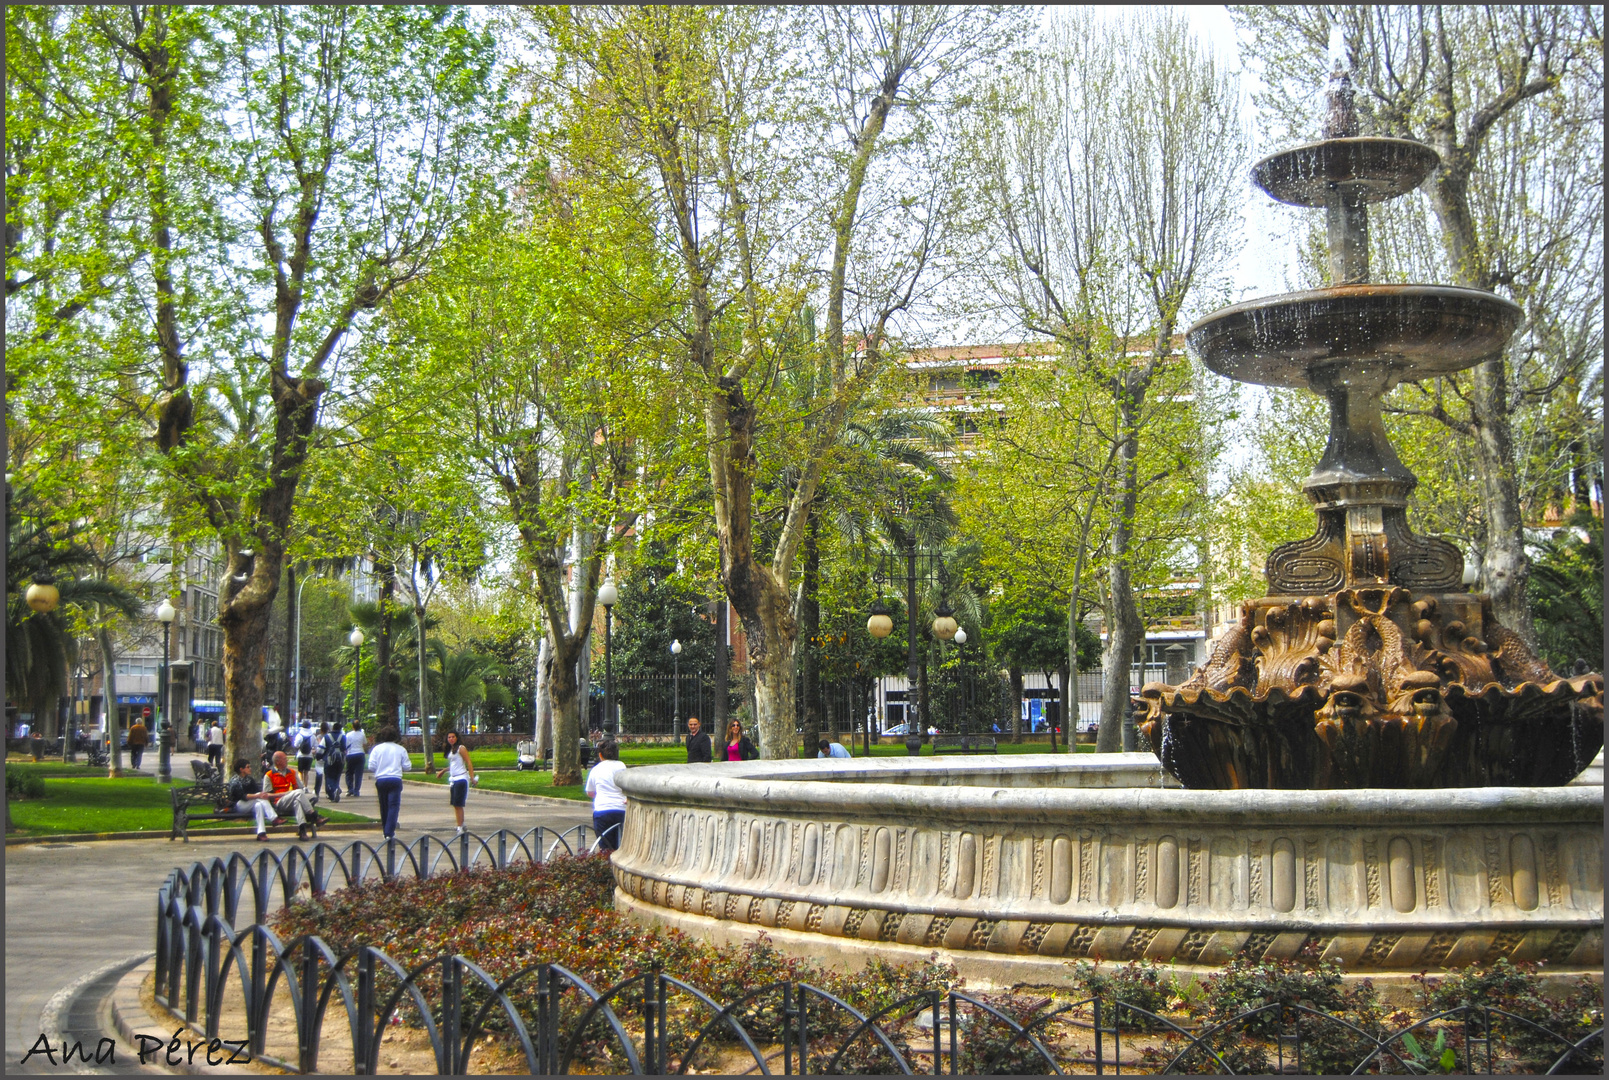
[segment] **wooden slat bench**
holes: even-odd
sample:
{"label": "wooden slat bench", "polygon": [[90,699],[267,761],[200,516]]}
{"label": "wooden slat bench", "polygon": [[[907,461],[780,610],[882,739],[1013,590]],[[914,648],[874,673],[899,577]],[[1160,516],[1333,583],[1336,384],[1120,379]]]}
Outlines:
{"label": "wooden slat bench", "polygon": [[[254,823],[254,815],[237,811],[228,800],[227,787],[218,770],[202,760],[192,759],[191,765],[195,780],[194,786],[170,788],[173,818],[169,839],[181,838],[188,843],[188,826],[193,821],[237,821],[243,823]],[[309,822],[313,835],[317,835],[317,798],[310,798],[315,810],[314,821]],[[295,827],[294,818],[286,818],[278,825],[269,825],[270,829],[285,826]]]}
{"label": "wooden slat bench", "polygon": [[992,735],[952,735],[941,734],[933,736],[933,754],[953,753],[976,754],[983,753],[998,754],[997,741]]}

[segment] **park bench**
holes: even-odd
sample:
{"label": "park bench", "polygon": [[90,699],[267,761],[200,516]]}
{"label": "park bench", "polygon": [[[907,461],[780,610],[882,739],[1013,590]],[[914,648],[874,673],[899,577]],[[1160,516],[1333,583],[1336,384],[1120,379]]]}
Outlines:
{"label": "park bench", "polygon": [[[239,812],[228,800],[227,784],[219,770],[202,760],[192,758],[191,767],[195,782],[190,788],[174,786],[170,790],[173,817],[169,840],[181,838],[188,843],[188,825],[194,821],[219,820],[249,823],[255,821],[252,814]],[[315,810],[314,821],[309,823],[315,837],[317,832],[317,797],[311,797]],[[294,826],[294,819],[285,818],[279,824]],[[271,829],[279,826],[270,824]]]}
{"label": "park bench", "polygon": [[997,741],[992,735],[974,735],[940,734],[933,736],[933,754],[955,753],[972,754],[985,753],[998,754]]}

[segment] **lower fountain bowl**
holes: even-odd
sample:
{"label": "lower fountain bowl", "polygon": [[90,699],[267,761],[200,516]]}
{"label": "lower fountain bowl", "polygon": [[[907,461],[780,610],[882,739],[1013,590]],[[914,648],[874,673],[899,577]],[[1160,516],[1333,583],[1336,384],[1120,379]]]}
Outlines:
{"label": "lower fountain bowl", "polygon": [[733,763],[632,768],[619,781],[630,801],[621,849],[613,855],[617,907],[644,921],[727,944],[766,938],[784,952],[841,967],[856,968],[874,957],[922,963],[936,950],[973,985],[1062,982],[1070,960],[1144,958],[1183,965],[1219,965],[1235,957],[1279,958],[1315,952],[1382,982],[1499,958],[1547,960],[1551,968],[1600,971],[1603,952],[1603,789],[1600,769],[1565,787],[1450,790],[1190,791],[1168,787],[1154,755],[1011,755],[994,762],[894,759]]}
{"label": "lower fountain bowl", "polygon": [[1189,352],[1213,371],[1237,381],[1308,389],[1311,369],[1344,361],[1377,363],[1388,366],[1387,385],[1454,373],[1500,351],[1524,315],[1518,306],[1490,292],[1453,286],[1368,284],[1336,287],[1262,298],[1218,310],[1194,324],[1185,335]]}

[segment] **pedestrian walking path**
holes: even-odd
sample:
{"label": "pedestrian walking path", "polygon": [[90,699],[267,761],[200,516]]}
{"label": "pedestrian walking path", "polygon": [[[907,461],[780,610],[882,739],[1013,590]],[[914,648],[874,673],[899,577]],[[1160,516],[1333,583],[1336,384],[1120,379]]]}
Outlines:
{"label": "pedestrian walking path", "polygon": [[[198,830],[188,844],[144,839],[94,842],[49,842],[6,849],[5,1072],[57,1073],[65,1070],[38,1055],[19,1069],[19,1063],[42,1033],[42,1014],[61,990],[90,977],[84,986],[98,985],[94,976],[121,962],[150,952],[154,946],[156,891],[172,867],[241,850],[251,854],[263,846],[282,850],[297,842],[294,831],[285,830],[262,845],[249,836],[210,837]],[[505,828],[522,832],[538,826],[562,830],[591,821],[589,804],[470,793],[467,810],[467,828],[482,834]],[[410,840],[421,833],[451,837],[456,827],[445,786],[408,784],[404,787],[398,837]],[[365,782],[365,794],[355,800],[344,797],[336,808],[376,816],[378,803]],[[333,825],[321,830],[321,838],[337,844],[356,838],[378,841],[373,831],[344,833]],[[118,1061],[122,1063],[132,1050],[119,1044]],[[59,1044],[59,1032],[49,1032],[52,1044]],[[51,1014],[62,1013],[59,1000]]]}

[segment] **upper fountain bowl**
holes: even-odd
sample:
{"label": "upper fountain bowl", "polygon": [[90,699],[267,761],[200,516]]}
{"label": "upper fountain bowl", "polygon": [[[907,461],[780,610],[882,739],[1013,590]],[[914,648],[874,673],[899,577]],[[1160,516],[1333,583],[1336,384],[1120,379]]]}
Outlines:
{"label": "upper fountain bowl", "polygon": [[1211,370],[1236,381],[1310,389],[1309,373],[1314,367],[1346,361],[1367,362],[1391,368],[1386,384],[1423,379],[1460,371],[1501,350],[1520,322],[1523,310],[1509,301],[1486,291],[1453,286],[1368,284],[1334,287],[1257,299],[1218,310],[1194,324],[1185,335],[1188,351]]}
{"label": "upper fountain bowl", "polygon": [[1381,137],[1336,138],[1301,145],[1265,158],[1252,167],[1252,180],[1273,198],[1284,203],[1310,207],[1326,207],[1332,191],[1339,189],[1362,197],[1364,203],[1381,202],[1401,196],[1417,188],[1440,162],[1438,154],[1426,145],[1414,141]]}

